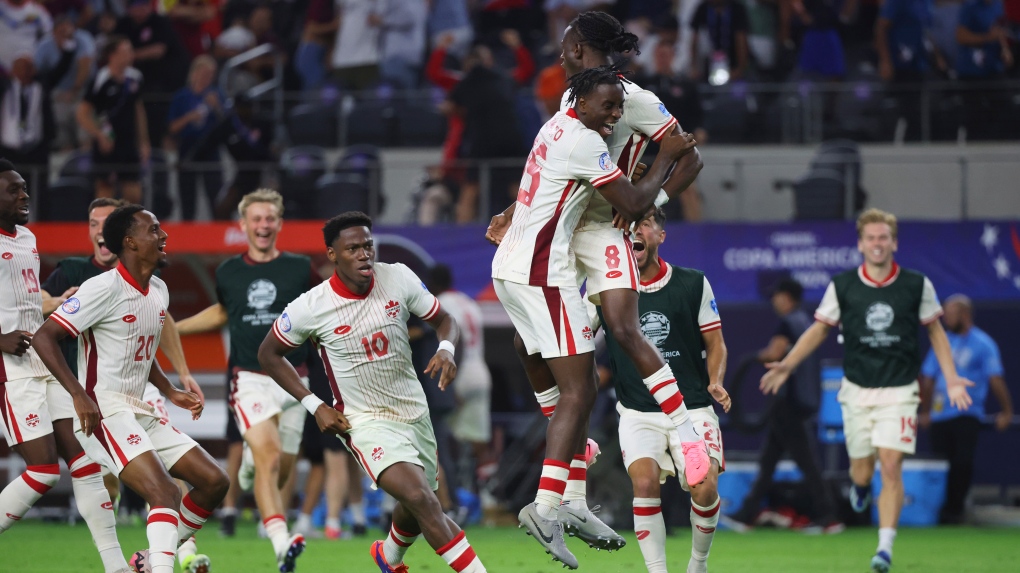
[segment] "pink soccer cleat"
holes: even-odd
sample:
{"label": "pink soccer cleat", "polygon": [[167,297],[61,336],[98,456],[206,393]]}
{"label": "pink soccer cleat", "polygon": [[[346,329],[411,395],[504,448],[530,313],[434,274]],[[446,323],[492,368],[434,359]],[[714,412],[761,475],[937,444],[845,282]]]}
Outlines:
{"label": "pink soccer cleat", "polygon": [[151,573],[151,567],[148,559],[149,549],[145,549],[135,552],[129,560],[128,564],[132,571],[136,573]]}
{"label": "pink soccer cleat", "polygon": [[590,467],[595,464],[597,456],[601,453],[599,444],[590,438],[587,441],[585,454],[586,466]]}
{"label": "pink soccer cleat", "polygon": [[694,486],[701,483],[706,477],[711,466],[711,462],[707,450],[705,443],[702,439],[696,442],[684,442],[681,444],[685,465],[684,471],[686,480],[689,486]]}
{"label": "pink soccer cleat", "polygon": [[375,563],[379,568],[381,573],[409,573],[408,567],[402,563],[394,568],[388,565],[384,556],[383,547],[384,541],[374,541],[370,548],[370,553]]}

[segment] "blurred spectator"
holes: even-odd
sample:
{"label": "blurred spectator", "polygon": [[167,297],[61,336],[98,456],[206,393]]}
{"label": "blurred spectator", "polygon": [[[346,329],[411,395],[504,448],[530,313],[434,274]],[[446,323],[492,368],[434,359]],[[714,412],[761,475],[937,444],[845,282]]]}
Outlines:
{"label": "blurred spectator", "polygon": [[1004,12],[1002,0],[965,0],[959,10],[958,26],[956,30],[956,39],[959,46],[956,61],[956,72],[961,79],[992,79],[1002,76],[1005,70],[1013,65],[1012,54],[1008,43],[1009,33],[1003,25]]}
{"label": "blurred spectator", "polygon": [[140,97],[144,77],[133,65],[134,51],[130,40],[124,37],[112,37],[106,48],[103,59],[107,64],[98,70],[77,110],[78,122],[92,138],[92,158],[96,197],[115,197],[116,185],[120,184],[121,198],[131,203],[142,203],[139,166],[148,163],[151,152],[146,115]]}
{"label": "blurred spectator", "polygon": [[743,78],[748,66],[748,50],[747,37],[749,28],[746,8],[736,0],[704,0],[696,10],[690,24],[692,32],[690,51],[690,75],[697,80],[707,81],[715,85],[721,85],[730,80]]}
{"label": "blurred spectator", "polygon": [[629,3],[626,14],[622,19],[625,27],[629,29],[635,25],[643,27],[645,29],[650,29],[655,26],[660,22],[673,16],[673,2],[670,0],[644,0],[640,1],[633,1]]}
{"label": "blurred spectator", "polygon": [[466,53],[474,37],[474,33],[468,13],[467,4],[464,0],[431,0],[427,26],[431,45],[434,49],[441,44],[445,44],[445,50],[454,56],[461,57]]}
{"label": "blurred spectator", "polygon": [[34,54],[42,38],[51,32],[53,27],[51,17],[43,6],[31,0],[0,0],[0,72],[10,75],[12,69],[12,65],[17,58],[25,54]]}
{"label": "blurred spectator", "polygon": [[345,89],[363,90],[373,86],[378,81],[380,56],[379,44],[384,5],[383,0],[337,0],[336,8],[339,19],[339,30],[332,56],[332,66],[336,77]]}
{"label": "blurred spectator", "polygon": [[742,0],[745,5],[748,17],[748,47],[749,55],[757,70],[768,73],[774,70],[779,62],[779,46],[787,44],[791,47],[788,22],[781,26],[779,21],[778,4],[788,4],[788,0]]}
{"label": "blurred spectator", "polygon": [[169,116],[169,134],[177,139],[178,165],[178,187],[182,210],[182,218],[187,221],[194,220],[199,178],[212,211],[223,184],[221,161],[218,142],[210,138],[214,129],[223,117],[225,96],[215,84],[217,65],[212,57],[204,55],[196,58],[192,63],[187,86],[176,93],[171,102]]}
{"label": "blurred spectator", "polygon": [[929,68],[925,41],[931,22],[931,0],[884,0],[875,28],[875,44],[878,55],[879,75],[884,81],[911,82],[920,82]]}
{"label": "blurred spectator", "polygon": [[166,14],[183,45],[192,58],[206,53],[212,46],[212,38],[208,24],[219,18],[219,9],[214,0],[163,0],[166,7]]}
{"label": "blurred spectator", "polygon": [[792,0],[791,5],[794,14],[805,28],[801,42],[799,58],[799,67],[801,72],[810,76],[820,76],[824,78],[840,78],[845,75],[846,69],[842,41],[838,31],[839,17],[834,0]]}
{"label": "blurred spectator", "polygon": [[227,185],[225,192],[221,194],[214,208],[214,217],[218,219],[227,219],[231,218],[240,199],[246,194],[254,191],[262,186],[262,164],[274,161],[271,145],[273,134],[273,123],[255,115],[253,104],[250,99],[242,94],[233,96],[233,106],[227,110],[226,117],[216,125],[212,132],[207,138],[209,144],[216,142],[225,146],[235,163],[237,168],[234,179]]}
{"label": "blurred spectator", "polygon": [[558,59],[539,72],[535,84],[534,93],[546,120],[559,111],[561,101],[567,87],[566,82],[566,73],[561,63]]}
{"label": "blurred spectator", "polygon": [[74,22],[86,23],[92,20],[93,12],[92,7],[84,0],[41,0],[41,2],[49,14],[51,18],[55,21],[64,16],[69,16]]}
{"label": "blurred spectator", "polygon": [[339,22],[335,16],[333,0],[311,0],[306,14],[306,18],[301,41],[296,52],[294,64],[301,81],[303,90],[313,90],[321,87],[326,75],[326,52],[328,47],[333,45]]}
{"label": "blurred spectator", "polygon": [[417,86],[424,58],[427,9],[425,0],[385,0],[384,8],[381,14],[381,51],[380,74],[382,81],[397,88],[408,89]]}
{"label": "blurred spectator", "polygon": [[65,150],[76,147],[85,141],[84,133],[75,121],[75,111],[86,85],[94,70],[96,48],[92,36],[86,31],[78,29],[70,15],[65,15],[58,18],[52,33],[40,43],[35,56],[37,67],[40,75],[48,76],[54,84],[51,96],[56,132],[54,144],[57,148]]}
{"label": "blurred spectator", "polygon": [[[641,49],[640,54],[631,56],[631,68],[641,75],[655,72],[656,68],[654,57],[657,46],[662,43],[673,45],[677,43],[679,31],[679,20],[675,17],[668,15],[657,20],[639,33],[633,32],[639,36]],[[678,71],[677,67],[674,65],[672,72]],[[644,22],[643,18],[640,22]]]}
{"label": "blurred spectator", "polygon": [[[111,37],[116,36],[116,29],[118,20],[118,16],[112,11],[104,11],[99,14],[94,23],[94,27],[89,29],[94,31],[94,37],[96,52],[98,54],[105,53],[105,49]],[[101,66],[104,62],[97,62]]]}
{"label": "blurred spectator", "polygon": [[214,52],[215,57],[220,61],[224,61],[256,46],[256,39],[254,34],[248,27],[248,22],[247,17],[232,20],[230,26],[219,35],[215,41]]}
{"label": "blurred spectator", "polygon": [[48,86],[37,80],[33,60],[30,55],[22,55],[13,62],[10,78],[0,79],[0,155],[34,173],[38,168],[40,177],[29,181],[37,188],[45,182],[49,161],[50,147],[49,143],[53,136],[53,123]]}

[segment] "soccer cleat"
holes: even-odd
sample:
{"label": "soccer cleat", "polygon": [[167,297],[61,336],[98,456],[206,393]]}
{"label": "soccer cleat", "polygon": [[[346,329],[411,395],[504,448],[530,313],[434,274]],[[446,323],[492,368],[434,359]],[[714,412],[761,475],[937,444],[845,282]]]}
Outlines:
{"label": "soccer cleat", "polygon": [[253,455],[251,450],[246,442],[243,449],[242,461],[238,471],[238,485],[244,491],[251,491],[254,485],[255,469],[255,465]]}
{"label": "soccer cleat", "polygon": [[151,573],[151,566],[148,557],[149,551],[146,549],[135,552],[129,560],[128,562],[129,566],[134,573]]}
{"label": "soccer cleat", "polygon": [[220,536],[225,537],[234,537],[236,529],[236,514],[225,514],[221,516],[219,532]]}
{"label": "soccer cleat", "polygon": [[586,446],[585,457],[587,467],[589,468],[596,463],[597,456],[601,453],[600,448],[597,442],[590,438],[588,438]]}
{"label": "soccer cleat", "polygon": [[304,536],[300,534],[296,534],[291,537],[287,549],[283,554],[278,556],[278,564],[280,573],[289,573],[295,571],[295,566],[297,558],[302,554],[305,548],[306,544]]}
{"label": "soccer cleat", "polygon": [[600,550],[604,549],[610,551],[622,549],[626,543],[625,539],[604,523],[586,506],[581,509],[572,508],[568,502],[560,505],[558,513],[558,518],[564,530],[568,535],[577,537],[593,548]]}
{"label": "soccer cleat", "polygon": [[196,554],[186,557],[181,563],[181,567],[184,573],[209,573],[211,570],[210,561],[209,557],[203,554]]}
{"label": "soccer cleat", "polygon": [[886,551],[878,551],[871,561],[871,571],[874,573],[888,573],[891,568],[891,557]]}
{"label": "soccer cleat", "polygon": [[370,547],[370,554],[376,564],[379,568],[381,573],[410,573],[407,565],[402,563],[394,568],[386,562],[383,549],[384,541],[380,540],[376,540]]}
{"label": "soccer cleat", "polygon": [[[854,512],[861,513],[867,509],[871,501],[871,488],[859,488],[852,484],[849,491],[849,501]],[[866,493],[862,496],[859,496],[858,489],[865,489]]]}
{"label": "soccer cleat", "polygon": [[731,516],[720,513],[719,524],[724,528],[729,529],[741,534],[749,532],[754,528],[754,520],[747,520],[742,516],[738,514]]}
{"label": "soccer cleat", "polygon": [[528,535],[533,536],[543,547],[546,553],[551,555],[554,561],[559,561],[566,567],[570,569],[577,569],[578,563],[573,554],[566,548],[563,536],[563,527],[558,519],[544,519],[538,514],[536,503],[531,503],[523,508],[519,513],[519,527],[525,527]]}
{"label": "soccer cleat", "polygon": [[[360,524],[356,523],[352,526],[351,530],[354,537],[362,537],[367,535],[367,528],[365,524]],[[388,527],[385,529],[388,530]]]}
{"label": "soccer cleat", "polygon": [[328,526],[324,527],[324,538],[328,540],[337,540],[341,539],[343,534],[341,529]]}
{"label": "soccer cleat", "polygon": [[705,443],[702,439],[696,442],[685,442],[681,443],[682,451],[685,462],[685,469],[684,467],[685,478],[689,486],[694,486],[699,484],[707,477],[711,464]]}
{"label": "soccer cleat", "polygon": [[686,570],[687,573],[708,573],[707,562],[707,558],[704,560],[700,560],[696,559],[692,556],[689,561],[688,566]]}

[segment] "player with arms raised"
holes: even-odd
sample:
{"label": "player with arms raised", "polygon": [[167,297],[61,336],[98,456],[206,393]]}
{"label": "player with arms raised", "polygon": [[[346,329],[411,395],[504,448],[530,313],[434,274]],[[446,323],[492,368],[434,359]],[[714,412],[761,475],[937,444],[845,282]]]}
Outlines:
{"label": "player with arms raised", "polygon": [[71,397],[59,384],[40,359],[34,346],[33,332],[43,323],[41,288],[38,280],[40,265],[35,236],[25,226],[29,217],[29,198],[26,181],[9,161],[0,158],[0,290],[3,294],[0,298],[0,411],[8,443],[25,461],[27,469],[0,492],[0,534],[14,525],[60,478],[58,455],[65,460],[72,474],[72,486],[78,509],[89,527],[107,573],[129,571],[117,538],[111,500],[103,484],[100,467],[86,455],[74,435],[73,420],[75,412]]}
{"label": "player with arms raised", "polygon": [[[338,433],[373,482],[397,500],[387,540],[374,542],[370,553],[382,573],[407,573],[402,560],[407,549],[421,534],[455,572],[478,573],[486,571],[458,526],[444,514],[434,490],[438,489],[437,446],[424,393],[413,367],[406,323],[412,312],[436,329],[441,344],[424,372],[439,375],[441,390],[457,375],[453,355],[459,327],[411,270],[404,265],[376,263],[371,219],[361,212],[347,212],[328,220],[323,229],[328,258],[337,269],[332,277],[289,304],[261,345],[258,356],[265,372],[315,416],[320,431]],[[309,391],[285,356],[310,338],[318,346],[335,399],[332,409]]]}
{"label": "player with arms raised", "polygon": [[[611,66],[586,69],[571,77],[570,100],[572,107],[548,120],[537,136],[524,174],[513,219],[491,263],[495,290],[530,354],[541,354],[553,376],[557,399],[548,432],[547,452],[536,502],[525,507],[519,514],[520,521],[554,558],[575,569],[578,562],[563,543],[563,528],[557,518],[573,462],[583,467],[587,422],[596,395],[593,334],[579,290],[570,250],[571,236],[596,189],[627,220],[641,220],[651,207],[669,167],[695,144],[688,134],[665,136],[660,153],[643,180],[634,185],[611,160],[605,139],[612,134],[621,117],[624,96],[621,78]],[[613,549],[622,546],[624,540],[599,521],[589,543]],[[703,452],[699,462],[687,466],[696,475],[700,466],[705,471],[691,483],[699,483],[707,472],[708,460],[703,444],[691,426],[692,449]],[[684,408],[675,382],[663,383],[664,393],[672,386],[671,409]],[[623,253],[627,260],[636,285],[636,271],[632,256]],[[588,512],[580,517],[595,526],[594,515]]]}
{"label": "player with arms raised", "polygon": [[921,273],[899,267],[893,257],[898,248],[896,216],[877,209],[868,209],[857,219],[858,247],[865,260],[859,268],[834,276],[815,314],[816,323],[809,327],[782,361],[766,365],[769,369],[760,382],[765,394],[776,393],[802,361],[824,341],[832,327],[840,326],[844,339],[844,377],[837,397],[841,405],[852,483],[849,497],[854,511],[864,512],[870,501],[876,453],[881,470],[882,490],[878,500],[879,540],[876,554],[871,561],[872,572],[885,573],[890,570],[896,529],[904,500],[902,469],[904,455],[915,453],[918,407],[920,400],[918,378],[922,362],[918,344],[918,324],[925,325],[935,354],[947,382],[948,395],[953,406],[967,408],[972,402],[966,388],[974,384],[957,374],[948,340],[939,319],[943,311],[931,281]]}
{"label": "player with arms raised", "polygon": [[[142,400],[146,382],[150,381],[175,405],[190,410],[196,419],[204,407],[197,395],[176,389],[166,377],[155,358],[169,302],[168,288],[154,273],[166,263],[165,247],[167,236],[155,217],[139,205],[126,205],[113,210],[102,228],[109,249],[121,260],[116,269],[85,281],[75,295],[58,308],[35,334],[34,343],[43,362],[71,395],[80,422],[75,434],[90,457],[107,457],[120,480],[140,495],[150,506],[146,531],[149,543],[146,567],[154,573],[173,573],[177,546],[191,538],[220,503],[230,482],[215,460],[191,439],[160,419],[154,409]],[[86,379],[84,388],[65,362],[58,342],[68,335],[79,337],[79,372]],[[183,497],[172,476],[190,483],[195,488]]]}

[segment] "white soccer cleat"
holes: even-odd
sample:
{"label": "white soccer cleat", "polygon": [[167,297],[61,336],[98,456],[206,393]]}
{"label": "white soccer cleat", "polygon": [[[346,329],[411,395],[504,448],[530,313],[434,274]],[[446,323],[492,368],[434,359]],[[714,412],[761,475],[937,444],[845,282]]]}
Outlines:
{"label": "white soccer cleat", "polygon": [[626,540],[598,518],[586,505],[576,509],[568,503],[562,503],[558,511],[558,518],[564,530],[568,535],[577,537],[594,549],[612,551],[621,549],[626,545]]}
{"label": "white soccer cleat", "polygon": [[250,447],[245,443],[243,449],[242,461],[238,473],[238,485],[244,491],[251,491],[254,485],[255,471],[255,462]]}
{"label": "white soccer cleat", "polygon": [[306,544],[304,536],[300,534],[296,534],[291,537],[285,552],[277,556],[279,571],[282,573],[289,573],[295,571],[296,561],[298,557],[302,554],[305,548]]}

